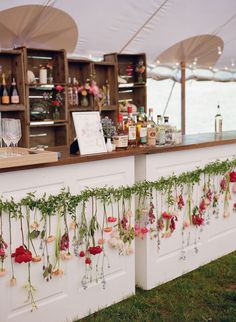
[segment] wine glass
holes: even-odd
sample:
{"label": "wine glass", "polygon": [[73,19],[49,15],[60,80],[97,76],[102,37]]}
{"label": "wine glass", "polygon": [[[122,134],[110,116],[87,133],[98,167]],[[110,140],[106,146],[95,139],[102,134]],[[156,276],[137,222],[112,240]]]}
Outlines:
{"label": "wine glass", "polygon": [[10,119],[6,118],[4,118],[1,120],[2,132],[2,138],[7,147],[7,155],[10,153],[8,153],[9,151],[9,147],[12,140],[11,135],[10,123]]}
{"label": "wine glass", "polygon": [[13,147],[16,147],[16,155],[17,153],[17,149],[18,143],[21,138],[22,135],[21,130],[21,121],[18,119],[11,119],[10,121],[11,137],[11,142],[13,145]]}

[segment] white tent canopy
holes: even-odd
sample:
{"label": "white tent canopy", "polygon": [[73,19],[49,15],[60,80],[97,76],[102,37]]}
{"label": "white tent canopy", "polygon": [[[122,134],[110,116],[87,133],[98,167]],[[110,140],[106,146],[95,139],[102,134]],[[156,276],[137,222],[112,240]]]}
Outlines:
{"label": "white tent canopy", "polygon": [[[118,1],[112,0],[91,1],[77,0],[58,0],[54,1],[36,0],[2,0],[0,3],[0,10],[4,10],[13,7],[32,4],[49,5],[62,10],[69,14],[74,20],[77,26],[79,33],[79,38],[74,53],[83,56],[87,56],[98,57],[110,52],[132,53],[145,52],[147,55],[147,63],[156,65],[157,58],[167,49],[179,42],[185,39],[199,35],[212,35],[220,37],[223,41],[224,45],[223,51],[214,67],[220,69],[234,69],[236,62],[236,38],[235,34],[236,26],[236,0],[143,0],[139,1],[135,0],[122,0]],[[9,21],[9,29],[11,26],[11,21]],[[200,66],[208,68],[213,66]],[[61,21],[62,26],[65,21]],[[216,52],[220,48],[215,48]]]}

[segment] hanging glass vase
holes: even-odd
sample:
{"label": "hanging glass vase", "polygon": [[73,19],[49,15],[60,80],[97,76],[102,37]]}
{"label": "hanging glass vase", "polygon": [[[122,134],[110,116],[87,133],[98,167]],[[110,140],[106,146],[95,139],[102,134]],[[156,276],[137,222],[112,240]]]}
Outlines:
{"label": "hanging glass vase", "polygon": [[56,107],[54,108],[53,117],[54,120],[59,120],[60,118],[60,113],[58,107]]}
{"label": "hanging glass vase", "polygon": [[89,103],[87,95],[85,96],[86,95],[82,95],[81,102],[81,106],[86,107],[88,107]]}

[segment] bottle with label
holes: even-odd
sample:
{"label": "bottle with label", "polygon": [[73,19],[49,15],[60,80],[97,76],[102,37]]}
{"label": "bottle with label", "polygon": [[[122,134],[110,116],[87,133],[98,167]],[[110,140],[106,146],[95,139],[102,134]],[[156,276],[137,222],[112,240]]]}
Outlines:
{"label": "bottle with label", "polygon": [[10,103],[10,99],[7,87],[6,84],[5,75],[3,72],[2,77],[2,92],[1,103],[4,105],[6,105]]}
{"label": "bottle with label", "polygon": [[69,106],[73,106],[73,90],[71,82],[71,77],[68,77],[68,104]]}
{"label": "bottle with label", "polygon": [[217,105],[217,112],[215,116],[215,133],[218,134],[222,134],[222,130],[223,120],[220,110],[220,105]]}
{"label": "bottle with label", "polygon": [[147,127],[146,116],[144,111],[144,107],[140,107],[139,112],[137,119],[137,144],[142,146],[147,144]]}
{"label": "bottle with label", "polygon": [[162,125],[162,117],[161,115],[157,115],[156,131],[156,143],[158,146],[159,142],[159,135],[160,129]]}
{"label": "bottle with label", "polygon": [[132,147],[136,146],[137,142],[136,131],[136,123],[133,118],[132,115],[132,107],[130,106],[128,106],[128,117],[125,123],[125,127],[127,128],[128,132],[128,145]]}
{"label": "bottle with label", "polygon": [[15,79],[13,76],[12,85],[11,83],[10,99],[11,104],[19,104],[20,100],[19,101],[19,96],[16,85]]}
{"label": "bottle with label", "polygon": [[149,108],[149,112],[147,120],[147,145],[150,146],[155,146],[156,144],[156,124],[154,120],[153,119],[153,108]]}
{"label": "bottle with label", "polygon": [[72,96],[73,106],[78,106],[79,104],[79,99],[78,86],[78,82],[75,77],[73,77],[73,81]]}
{"label": "bottle with label", "polygon": [[168,116],[164,116],[164,123],[165,135],[166,139],[164,140],[166,140],[166,144],[171,144],[172,142],[172,128],[170,124],[169,123],[169,118]]}
{"label": "bottle with label", "polygon": [[118,117],[117,132],[116,130],[117,135],[113,136],[113,141],[116,146],[116,150],[123,150],[127,149],[128,145],[128,131],[127,127],[124,126],[123,118],[123,114],[122,113],[118,113]]}

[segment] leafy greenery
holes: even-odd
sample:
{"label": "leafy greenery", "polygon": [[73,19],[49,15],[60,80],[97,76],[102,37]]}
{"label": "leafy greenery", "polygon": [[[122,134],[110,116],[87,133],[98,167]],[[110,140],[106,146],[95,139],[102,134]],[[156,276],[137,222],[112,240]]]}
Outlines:
{"label": "leafy greenery", "polygon": [[60,210],[63,216],[67,213],[73,218],[77,206],[81,203],[86,203],[90,198],[94,198],[108,204],[113,200],[117,202],[121,200],[130,200],[134,194],[140,198],[144,196],[149,198],[152,194],[153,189],[167,194],[168,204],[172,205],[172,191],[178,187],[182,188],[185,184],[190,187],[200,182],[201,176],[211,176],[218,175],[227,176],[227,173],[236,167],[236,159],[233,160],[217,161],[207,164],[204,168],[197,168],[196,170],[182,173],[178,176],[174,175],[165,178],[163,177],[155,181],[148,181],[146,180],[138,182],[131,186],[123,186],[116,188],[112,187],[94,188],[87,188],[77,195],[72,195],[68,190],[64,189],[57,195],[49,195],[48,198],[45,194],[37,200],[34,193],[28,193],[27,196],[17,203],[12,199],[4,201],[0,199],[0,208],[11,214],[11,218],[20,218],[22,215],[21,206],[28,206],[30,210],[37,209],[41,212],[43,218],[54,215]]}
{"label": "leafy greenery", "polygon": [[145,291],[140,289],[136,289],[136,295],[128,299],[80,320],[82,322],[96,322],[120,322],[124,321],[139,322],[149,322],[153,321],[158,322],[204,322],[208,321],[221,322],[236,322],[236,281],[235,277],[236,267],[236,251],[194,271],[149,291]]}

